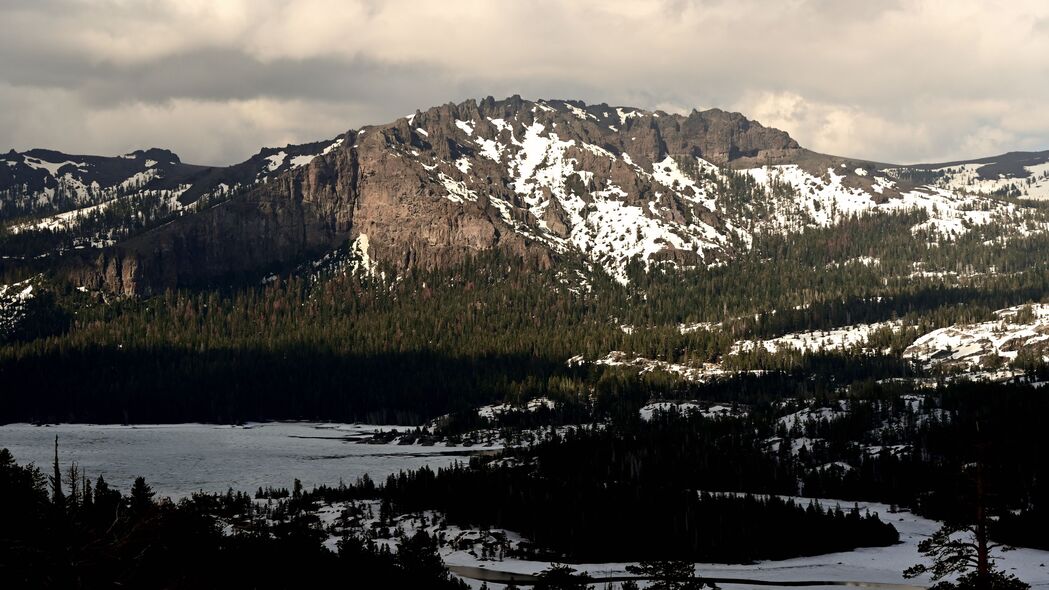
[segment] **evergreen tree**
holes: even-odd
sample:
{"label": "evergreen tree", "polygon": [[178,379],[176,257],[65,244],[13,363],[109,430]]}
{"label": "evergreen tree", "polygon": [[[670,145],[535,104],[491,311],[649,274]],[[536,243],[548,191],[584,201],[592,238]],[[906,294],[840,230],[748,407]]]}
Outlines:
{"label": "evergreen tree", "polygon": [[437,541],[423,530],[419,530],[412,536],[402,541],[398,546],[397,561],[403,568],[416,572],[425,577],[433,579],[447,579],[449,575],[439,554]]}
{"label": "evergreen tree", "polygon": [[130,494],[130,507],[132,514],[140,517],[148,513],[154,506],[153,500],[155,493],[149,485],[145,481],[144,477],[138,476],[134,481]]}
{"label": "evergreen tree", "polygon": [[[931,563],[914,565],[904,572],[904,576],[910,578],[928,573],[932,579],[939,582],[935,587],[939,590],[963,589],[970,590],[1025,590],[1030,587],[1012,575],[995,569],[994,550],[1008,551],[1013,548],[990,541],[989,517],[986,502],[985,485],[985,474],[982,455],[973,466],[976,491],[974,517],[966,521],[947,522],[930,537],[919,542],[919,552]],[[943,581],[952,574],[958,576],[957,582]],[[984,448],[981,444],[981,456]]]}
{"label": "evergreen tree", "polygon": [[[657,590],[697,590],[708,584],[695,575],[695,568],[693,563],[684,561],[644,561],[636,566],[628,566],[627,571],[649,581],[648,587]],[[709,585],[714,588],[713,584]]]}
{"label": "evergreen tree", "polygon": [[586,575],[578,572],[574,569],[566,565],[560,564],[553,564],[538,574],[538,580],[534,587],[537,590],[589,590],[593,587],[588,583],[590,578]]}
{"label": "evergreen tree", "polygon": [[53,473],[50,479],[52,495],[52,502],[57,512],[64,512],[65,508],[65,497],[62,486],[62,479],[58,456],[58,437],[56,434],[55,443],[53,467]]}

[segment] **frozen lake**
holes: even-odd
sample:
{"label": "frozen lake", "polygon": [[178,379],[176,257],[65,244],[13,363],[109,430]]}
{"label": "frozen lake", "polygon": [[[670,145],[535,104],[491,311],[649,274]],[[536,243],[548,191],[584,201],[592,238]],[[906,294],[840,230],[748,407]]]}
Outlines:
{"label": "frozen lake", "polygon": [[224,492],[229,488],[252,493],[260,486],[291,487],[297,477],[307,489],[320,484],[337,485],[340,480],[350,483],[366,473],[378,482],[399,471],[428,465],[434,468],[451,464],[483,449],[435,446],[357,443],[355,439],[379,429],[388,430],[398,427],[386,426],[308,423],[259,423],[239,427],[199,424],[120,426],[67,424],[43,426],[16,424],[0,426],[0,448],[7,447],[19,463],[33,462],[46,473],[50,473],[56,434],[59,439],[59,457],[63,472],[74,460],[92,481],[102,474],[109,484],[127,493],[135,476],[143,476],[158,494],[178,498],[197,491]]}

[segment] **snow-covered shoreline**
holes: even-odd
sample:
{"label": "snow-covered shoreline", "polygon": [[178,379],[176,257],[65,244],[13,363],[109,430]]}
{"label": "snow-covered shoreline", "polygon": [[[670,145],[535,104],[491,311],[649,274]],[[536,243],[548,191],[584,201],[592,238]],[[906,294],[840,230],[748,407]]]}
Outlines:
{"label": "snow-covered shoreline", "polygon": [[[730,564],[696,563],[698,575],[719,578],[734,578],[775,582],[819,581],[888,584],[904,586],[929,586],[933,582],[926,576],[908,580],[902,576],[903,570],[920,561],[917,544],[940,527],[940,523],[916,515],[906,510],[891,512],[888,505],[870,502],[851,502],[832,499],[817,499],[825,507],[839,505],[845,510],[857,505],[861,511],[872,511],[896,527],[900,535],[900,543],[886,547],[861,548],[851,551],[742,565]],[[1008,573],[1015,575],[1035,588],[1049,588],[1049,551],[1022,548],[999,555],[998,566]],[[549,567],[552,562],[509,559],[500,561],[480,560],[464,551],[443,551],[442,555],[447,565],[483,568],[487,570],[523,574],[535,574]],[[631,563],[587,563],[570,566],[594,577],[603,578],[629,575],[625,568]],[[719,585],[726,588],[745,589],[764,587],[732,583]],[[473,588],[481,586],[479,581],[467,580]],[[811,586],[808,588],[832,588],[836,586]],[[489,587],[498,588],[503,586],[489,583]],[[808,502],[810,498],[798,498],[799,501]]]}

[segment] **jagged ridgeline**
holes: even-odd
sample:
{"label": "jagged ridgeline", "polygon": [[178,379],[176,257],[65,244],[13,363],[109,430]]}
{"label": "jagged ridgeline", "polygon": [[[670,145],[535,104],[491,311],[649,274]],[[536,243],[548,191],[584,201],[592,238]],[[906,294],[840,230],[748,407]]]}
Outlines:
{"label": "jagged ridgeline", "polygon": [[265,149],[241,164],[220,168],[185,164],[169,151],[154,149],[108,158],[35,150],[0,157],[0,373],[9,383],[47,389],[10,409],[16,419],[235,419],[308,416],[415,421],[464,405],[503,397],[584,392],[615,368],[565,365],[570,357],[601,358],[612,350],[691,368],[716,361],[732,371],[814,366],[787,353],[776,358],[741,341],[864,323],[884,327],[870,331],[885,359],[829,363],[827,371],[876,371],[880,377],[909,374],[899,354],[921,334],[956,323],[991,320],[993,311],[1042,299],[1047,281],[1049,153],[1016,153],[966,162],[901,166],[819,154],[804,149],[786,133],[719,109],[681,115],[569,101],[529,101],[517,97],[449,104],[310,144]]}
{"label": "jagged ridgeline", "polygon": [[469,254],[498,249],[545,269],[577,257],[589,271],[603,271],[625,283],[628,264],[686,268],[726,263],[750,248],[758,236],[834,225],[853,216],[877,212],[918,212],[923,216],[911,228],[940,237],[962,235],[974,226],[1023,223],[1025,211],[1009,198],[1049,196],[1049,153],[1008,155],[979,161],[903,167],[822,155],[807,151],[785,133],[716,109],[681,115],[567,101],[528,101],[515,98],[450,104],[311,144],[264,149],[242,164],[221,168],[187,165],[169,151],[154,149],[112,158],[67,155],[45,150],[6,154],[0,166],[0,217],[7,232],[0,246],[8,268],[18,260],[47,256],[49,266],[78,285],[128,295],[148,295],[179,287],[238,283],[313,262],[350,241],[369,264],[385,263],[399,270],[444,267],[462,262]]}

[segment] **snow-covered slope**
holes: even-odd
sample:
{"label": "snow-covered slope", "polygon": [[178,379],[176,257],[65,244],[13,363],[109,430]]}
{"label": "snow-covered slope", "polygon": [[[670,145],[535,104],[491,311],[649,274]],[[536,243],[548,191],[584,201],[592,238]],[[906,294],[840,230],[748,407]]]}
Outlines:
{"label": "snow-covered slope", "polygon": [[[28,257],[59,253],[71,245],[75,249],[108,247],[177,217],[200,211],[279,177],[337,149],[346,139],[341,135],[333,140],[265,149],[243,163],[224,168],[190,165],[181,162],[177,155],[162,149],[141,150],[115,157],[78,156],[47,150],[13,151],[0,156],[0,226],[9,235],[32,234],[52,237],[38,241],[31,235],[18,242],[21,246],[13,249],[23,255],[24,243],[35,248]],[[65,240],[56,238],[66,234]]]}
{"label": "snow-covered slope", "polygon": [[35,297],[34,286],[30,280],[0,286],[0,343],[16,330],[19,324],[25,317],[28,303]]}
{"label": "snow-covered slope", "polygon": [[[794,165],[776,166],[745,170],[771,192],[776,183],[785,184],[791,189],[786,196],[775,200],[768,221],[758,226],[764,229],[801,231],[808,227],[827,227],[851,216],[878,213],[922,212],[928,216],[927,220],[912,227],[912,232],[927,232],[934,238],[950,240],[966,233],[971,227],[1019,219],[1022,215],[1014,204],[995,199],[928,185],[902,191],[891,175],[892,171],[869,171],[864,168],[846,169],[842,163],[838,169],[827,168],[825,175],[819,176],[809,173]],[[873,177],[873,184],[867,189],[850,182]]]}
{"label": "snow-covered slope", "polygon": [[766,340],[748,340],[736,342],[732,348],[732,353],[746,352],[760,346],[773,353],[783,350],[796,350],[800,352],[830,352],[859,347],[864,348],[871,335],[880,330],[897,330],[902,325],[898,320],[871,324],[859,324],[826,330],[797,332]]}
{"label": "snow-covered slope", "polygon": [[966,325],[957,325],[933,331],[918,338],[904,353],[906,357],[913,358],[929,368],[969,371],[984,369],[997,369],[1017,359],[1020,354],[1029,355],[1032,360],[1036,359],[1049,361],[1049,306],[1044,303],[1012,307],[995,312],[996,320]]}
{"label": "snow-covered slope", "polygon": [[49,150],[30,150],[22,153],[12,152],[0,156],[0,221],[15,218],[37,218],[96,206],[123,196],[147,190],[174,190],[201,168],[185,165],[170,150],[150,149],[113,157],[70,155]]}
{"label": "snow-covered slope", "polygon": [[1014,152],[994,157],[970,161],[917,166],[912,170],[924,176],[924,180],[951,191],[985,195],[1038,199],[1049,199],[1049,151],[1044,152]]}
{"label": "snow-covered slope", "polygon": [[[419,162],[444,197],[450,201],[480,203],[494,209],[509,227],[560,252],[576,252],[625,283],[627,264],[638,259],[647,267],[658,265],[689,266],[719,264],[749,246],[757,233],[798,231],[837,224],[852,216],[880,213],[922,212],[927,218],[911,230],[932,240],[952,240],[978,226],[1000,221],[1018,227],[1028,213],[1005,199],[944,186],[910,183],[909,168],[886,166],[816,155],[796,147],[753,150],[753,157],[733,157],[704,152],[701,139],[685,135],[690,121],[706,114],[694,113],[688,117],[564,101],[525,102],[519,110],[498,117],[477,115],[445,129],[423,114],[412,115],[402,126],[413,136],[401,153]],[[436,136],[456,146],[446,155],[431,142]],[[1035,231],[1045,231],[1040,221]]]}
{"label": "snow-covered slope", "polygon": [[[1022,376],[1028,368],[1049,362],[1049,304],[1027,304],[994,311],[995,320],[966,324],[959,324],[931,331],[916,338],[902,353],[902,359],[917,361],[922,369],[948,373],[950,378],[1002,381]],[[641,374],[662,372],[690,382],[703,383],[739,375],[744,372],[733,368],[740,366],[733,361],[756,350],[777,353],[792,351],[803,353],[855,353],[891,355],[900,353],[871,344],[871,336],[915,330],[915,326],[896,320],[870,324],[857,324],[825,330],[795,332],[768,339],[737,340],[716,363],[682,364],[616,351],[591,361],[580,355],[567,360],[569,365],[592,363],[603,366],[633,368]],[[916,382],[936,385],[933,376],[918,377]],[[719,330],[718,324],[703,324],[702,329]],[[684,326],[683,331],[689,332],[695,326]],[[795,422],[795,418],[789,418],[788,429]],[[745,372],[759,374],[763,371],[750,370]]]}
{"label": "snow-covered slope", "polygon": [[[621,351],[613,351],[604,357],[594,361],[595,365],[630,367],[638,369],[640,374],[658,371],[677,376],[688,381],[703,382],[733,374],[732,372],[722,369],[719,364],[707,363],[700,366],[694,366],[669,362],[656,359],[650,359],[628,354]],[[568,360],[568,365],[582,364],[587,362],[581,355]]]}

